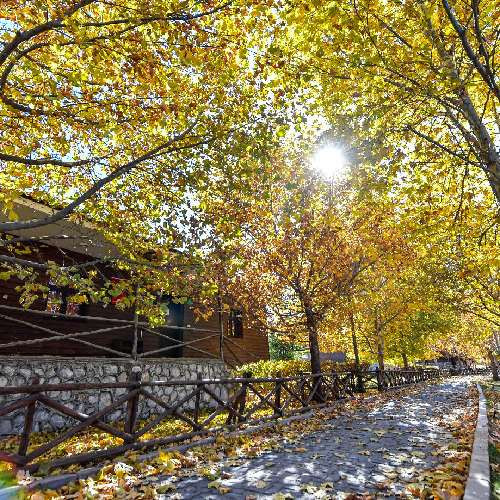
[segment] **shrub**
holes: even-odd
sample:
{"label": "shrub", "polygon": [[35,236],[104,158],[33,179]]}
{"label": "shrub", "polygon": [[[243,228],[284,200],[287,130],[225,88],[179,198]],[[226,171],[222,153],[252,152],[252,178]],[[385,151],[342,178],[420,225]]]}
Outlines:
{"label": "shrub", "polygon": [[[282,376],[292,376],[297,375],[301,372],[310,373],[310,362],[307,360],[261,360],[261,361],[240,365],[233,370],[233,375],[237,376],[241,376],[246,372],[251,372],[252,376],[257,378],[264,377],[276,377],[281,372]],[[321,363],[323,372],[355,370],[355,363],[342,363],[326,361]],[[367,366],[362,366],[362,368],[367,368]]]}
{"label": "shrub", "polygon": [[296,344],[288,342],[281,340],[279,336],[271,334],[269,336],[269,348],[270,358],[273,360],[294,360],[299,358],[301,354],[305,352],[305,348]]}

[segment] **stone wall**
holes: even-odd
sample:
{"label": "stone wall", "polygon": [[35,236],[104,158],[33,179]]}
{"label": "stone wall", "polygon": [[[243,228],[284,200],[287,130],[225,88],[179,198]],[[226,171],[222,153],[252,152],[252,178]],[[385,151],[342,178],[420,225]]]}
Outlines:
{"label": "stone wall", "polygon": [[[226,365],[218,360],[188,358],[176,359],[147,359],[136,362],[126,359],[39,357],[2,356],[0,360],[0,387],[26,385],[37,375],[42,383],[101,383],[124,382],[128,380],[132,369],[142,371],[142,381],[195,380],[199,372],[204,379],[222,378],[227,376]],[[126,389],[103,389],[96,390],[52,392],[48,395],[75,410],[88,415],[108,405],[126,392]],[[58,430],[76,422],[71,418],[57,413],[37,403],[34,426],[34,431],[45,431]],[[185,397],[192,390],[193,386],[151,387],[150,390],[164,401],[173,404]],[[0,418],[0,435],[19,433],[23,427],[23,410],[18,410]],[[161,412],[161,408],[152,401],[140,399],[139,418],[147,418]],[[123,419],[126,411],[126,403],[103,420],[110,421]],[[227,396],[227,389],[221,385],[209,386],[218,396],[225,400]],[[203,407],[208,408],[218,404],[205,393],[201,399]],[[24,395],[0,396],[0,407],[23,396]],[[185,403],[184,408],[193,407],[194,400]]]}

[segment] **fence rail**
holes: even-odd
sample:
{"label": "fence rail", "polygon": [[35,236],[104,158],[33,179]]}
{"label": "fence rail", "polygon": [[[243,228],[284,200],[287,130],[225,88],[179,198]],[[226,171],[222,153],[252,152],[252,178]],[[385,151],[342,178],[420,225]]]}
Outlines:
{"label": "fence rail", "polygon": [[[261,359],[250,351],[245,349],[224,332],[223,322],[220,317],[218,328],[199,328],[187,326],[165,324],[155,329],[146,322],[128,319],[56,313],[0,304],[0,318],[7,327],[21,326],[32,333],[36,332],[37,338],[19,339],[5,343],[0,343],[0,354],[8,353],[14,348],[46,344],[52,342],[61,342],[65,345],[78,344],[95,351],[98,355],[132,359],[136,360],[153,356],[167,357],[172,355],[172,351],[185,349],[199,356],[222,360],[233,367],[233,363],[240,364],[249,356],[256,360]],[[112,334],[118,339],[123,338],[130,340],[130,344],[128,350],[121,350],[109,345],[104,345],[99,341],[103,334]],[[71,331],[60,331],[62,324],[46,327],[45,319],[66,320],[73,322]],[[157,347],[141,351],[138,344],[146,342]],[[186,334],[194,336],[188,340],[176,338],[177,332],[182,332],[182,337]],[[207,342],[213,342],[218,348],[207,348]],[[75,322],[79,323],[79,331],[75,331]]]}
{"label": "fence rail", "polygon": [[[202,379],[200,375],[194,380],[142,381],[140,372],[132,372],[127,383],[87,383],[41,384],[35,378],[30,385],[0,388],[0,397],[10,399],[0,407],[0,417],[20,411],[23,416],[23,430],[20,437],[17,453],[0,451],[0,459],[34,472],[40,467],[46,454],[72,437],[94,428],[111,436],[123,440],[122,444],[86,453],[77,454],[45,462],[44,467],[58,467],[108,458],[132,450],[143,449],[181,441],[225,428],[230,430],[242,423],[253,424],[268,420],[276,420],[295,413],[323,407],[371,387],[382,391],[448,375],[484,372],[471,370],[447,371],[418,369],[354,372],[331,372],[319,374],[301,374],[296,376],[254,377],[249,372],[238,378]],[[88,414],[84,414],[61,402],[62,392],[97,391],[114,388],[118,393],[111,403]],[[76,421],[42,444],[29,447],[38,410],[43,407]],[[189,430],[174,435],[145,438],[166,420],[179,423]],[[139,409],[145,402],[154,408],[154,416],[141,421]],[[165,395],[165,388],[178,389],[179,395],[175,401]],[[121,407],[126,418],[119,421],[108,418]]]}

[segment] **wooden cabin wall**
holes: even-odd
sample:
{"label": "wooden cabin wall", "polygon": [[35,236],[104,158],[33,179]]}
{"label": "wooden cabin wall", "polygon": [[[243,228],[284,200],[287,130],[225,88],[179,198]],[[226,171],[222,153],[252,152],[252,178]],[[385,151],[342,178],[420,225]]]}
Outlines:
{"label": "wooden cabin wall", "polygon": [[[0,355],[60,356],[69,357],[118,357],[115,354],[67,339],[7,348],[0,347]],[[97,320],[83,320],[76,318],[62,318],[36,315],[21,311],[7,311],[0,308],[0,314],[25,321],[65,334],[108,328],[117,324]],[[255,361],[257,359],[268,359],[269,355],[267,336],[244,325],[243,338],[231,338],[240,348],[227,342],[224,351],[224,358],[233,365]],[[94,259],[89,256],[47,245],[32,244],[33,253],[21,256],[26,259],[41,262],[53,261],[61,265],[86,262]],[[126,329],[84,336],[83,340],[129,354],[133,338],[133,327]],[[169,326],[189,326],[197,328],[219,331],[219,322],[216,314],[207,320],[196,321],[191,307],[173,303],[169,320]],[[16,341],[49,337],[53,335],[0,317],[0,344]],[[151,357],[168,358],[182,357],[207,358],[212,356],[198,351],[192,347],[211,352],[217,359],[220,353],[218,336],[188,346],[172,349],[152,355]],[[122,311],[110,304],[106,307],[100,304],[90,304],[84,306],[84,316],[133,320],[133,310]],[[21,281],[14,277],[8,280],[0,280],[0,304],[16,307],[20,307],[18,287],[22,285]],[[150,333],[142,333],[142,351],[154,351],[176,343]],[[160,328],[159,332],[178,340],[188,342],[211,334],[210,333],[182,331],[182,329]],[[30,305],[30,309],[46,311],[46,299],[39,299]],[[108,269],[104,273],[110,277],[114,274]]]}
{"label": "wooden cabin wall", "polygon": [[[241,338],[231,337],[231,341],[235,343],[238,347],[226,340],[224,343],[224,359],[232,365],[253,362],[259,359],[269,359],[269,351],[267,335],[252,328],[248,327],[243,319],[243,335]],[[204,328],[211,330],[219,331],[219,322],[218,315],[214,314],[207,320],[196,321],[192,308],[186,308],[185,315],[185,324],[193,327]],[[212,353],[218,357],[220,356],[220,339],[218,335],[214,337],[192,344],[192,346]],[[199,352],[187,345],[183,350],[184,357],[201,357],[206,358],[211,356]],[[188,341],[205,336],[211,335],[211,333],[202,334],[186,331],[184,334],[184,340]],[[226,326],[227,323],[227,315],[224,315],[223,321]]]}
{"label": "wooden cabin wall", "polygon": [[[68,339],[19,346],[8,348],[0,348],[0,355],[34,355],[118,357],[116,355],[97,348],[72,341]],[[82,320],[75,318],[63,318],[35,315],[28,312],[17,312],[0,309],[0,314],[25,321],[65,334],[108,328],[117,324],[97,320]],[[40,262],[51,260],[61,265],[77,264],[93,260],[92,257],[46,245],[38,245],[32,244],[32,254],[23,255],[22,258]],[[54,336],[40,330],[0,318],[0,344],[21,340],[29,340]],[[122,351],[126,344],[131,344],[133,337],[133,328],[110,332],[106,332],[82,337],[82,339],[92,343]],[[133,311],[129,310],[122,311],[110,304],[106,308],[101,304],[85,304],[82,313],[87,316],[129,320],[133,320]],[[16,307],[21,307],[19,301],[20,293],[15,289],[23,283],[18,279],[14,277],[8,280],[0,280],[0,304]],[[158,337],[149,335],[144,337],[144,349],[153,350],[160,347]],[[30,305],[30,309],[45,311],[46,307],[46,298],[37,300]],[[47,284],[46,277],[42,276],[41,283]]]}

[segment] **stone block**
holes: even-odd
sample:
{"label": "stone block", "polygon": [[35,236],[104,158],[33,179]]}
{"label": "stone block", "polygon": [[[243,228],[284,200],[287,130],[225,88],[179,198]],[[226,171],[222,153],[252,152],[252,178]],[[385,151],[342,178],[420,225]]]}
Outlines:
{"label": "stone block", "polygon": [[124,416],[122,411],[118,410],[110,414],[109,419],[110,417],[110,421],[116,421],[122,419]]}
{"label": "stone block", "polygon": [[110,392],[104,392],[100,394],[99,399],[99,406],[101,409],[111,404],[112,402],[112,397]]}
{"label": "stone block", "polygon": [[32,378],[33,371],[31,369],[25,368],[21,368],[16,372],[20,375],[26,380],[28,380],[31,378]]}
{"label": "stone block", "polygon": [[3,435],[7,435],[13,433],[13,425],[10,419],[8,419],[4,417],[5,418],[0,419],[0,436]]}
{"label": "stone block", "polygon": [[73,379],[74,375],[73,371],[68,367],[63,367],[59,372],[60,377],[64,380],[67,381]]}
{"label": "stone block", "polygon": [[15,370],[14,366],[4,365],[0,368],[0,373],[2,373],[9,377],[11,377],[14,375],[15,371]]}
{"label": "stone block", "polygon": [[26,379],[23,377],[19,375],[15,376],[14,376],[12,380],[12,384],[10,385],[18,386],[25,385],[26,383]]}
{"label": "stone block", "polygon": [[118,367],[115,365],[105,365],[104,368],[104,373],[106,373],[108,375],[117,375],[118,373]]}
{"label": "stone block", "polygon": [[24,422],[24,415],[22,414],[18,414],[14,419],[13,421],[13,425],[16,430],[20,430],[23,428]]}
{"label": "stone block", "polygon": [[68,391],[64,391],[60,393],[59,398],[62,401],[67,401],[71,400],[73,395],[72,392]]}
{"label": "stone block", "polygon": [[51,416],[50,421],[51,426],[56,429],[60,429],[64,427],[66,424],[65,419],[60,415],[56,414]]}

